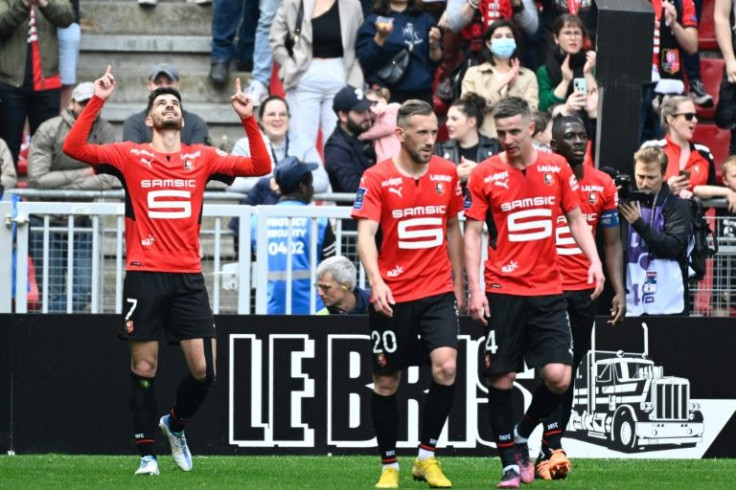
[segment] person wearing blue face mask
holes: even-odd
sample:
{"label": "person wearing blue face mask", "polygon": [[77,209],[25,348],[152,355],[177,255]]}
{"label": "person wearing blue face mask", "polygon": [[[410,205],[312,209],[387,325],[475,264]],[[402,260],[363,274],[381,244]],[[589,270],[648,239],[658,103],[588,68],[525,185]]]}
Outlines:
{"label": "person wearing blue face mask", "polygon": [[[498,101],[509,96],[517,96],[526,100],[532,110],[536,110],[538,103],[538,86],[535,74],[530,70],[520,66],[518,43],[518,34],[512,23],[506,20],[497,20],[491,24],[482,37],[484,48],[482,55],[484,62],[468,69],[462,82],[462,95],[469,93],[475,93],[486,99],[487,103],[486,112],[490,112]],[[486,117],[480,127],[480,133],[490,138],[496,138],[496,130],[492,117]]]}

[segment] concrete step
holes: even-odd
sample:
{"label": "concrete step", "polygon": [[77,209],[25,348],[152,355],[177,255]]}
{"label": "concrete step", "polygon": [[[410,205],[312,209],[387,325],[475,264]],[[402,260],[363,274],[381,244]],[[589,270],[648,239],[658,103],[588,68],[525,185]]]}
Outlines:
{"label": "concrete step", "polygon": [[108,34],[134,34],[149,35],[153,33],[159,33],[164,36],[177,35],[191,36],[202,35],[209,36],[211,32],[212,6],[203,6],[182,2],[161,2],[154,8],[141,8],[136,1],[121,2],[117,1],[95,1],[83,0],[80,4],[81,25],[85,31]]}
{"label": "concrete step", "polygon": [[[195,103],[184,106],[189,110],[197,114],[207,122],[211,144],[229,152],[237,140],[245,136],[245,132],[237,116],[229,104],[217,104]],[[110,101],[104,105],[101,117],[111,123],[115,130],[117,141],[122,139],[124,121],[131,115],[142,110],[146,106],[142,104],[130,103],[118,103]]]}
{"label": "concrete step", "polygon": [[173,64],[178,68],[181,75],[181,90],[186,102],[203,102],[224,103],[228,102],[234,88],[235,78],[240,76],[242,85],[247,85],[250,79],[250,72],[231,72],[231,81],[223,88],[214,87],[208,78],[210,41],[209,36],[166,36],[119,34],[114,35],[92,34],[84,31],[80,47],[81,53],[77,70],[79,80],[94,80],[102,74],[108,64],[112,65],[118,84],[115,100],[119,102],[134,102],[145,101],[148,92],[146,87],[148,72],[157,63],[164,62]]}
{"label": "concrete step", "polygon": [[211,47],[211,37],[207,35],[181,35],[173,36],[122,34],[99,34],[92,31],[85,30],[80,42],[80,51],[85,52],[112,52],[147,53],[196,53],[209,55]]}
{"label": "concrete step", "polygon": [[[198,115],[210,124],[221,125],[236,125],[242,130],[239,118],[229,103],[192,103],[183,105],[185,109]],[[139,103],[117,102],[112,99],[105,104],[102,113],[102,117],[110,122],[123,122],[129,115],[139,112],[145,108],[145,103]]]}
{"label": "concrete step", "polygon": [[[245,136],[244,130],[240,124],[225,125],[223,124],[208,124],[210,144],[219,148],[228,153],[230,152],[237,141]],[[122,141],[123,127],[123,122],[113,122],[112,125],[115,131],[116,141]]]}
{"label": "concrete step", "polygon": [[[111,63],[117,84],[116,91],[111,102],[122,103],[137,103],[145,106],[148,95],[147,82],[148,73],[155,63],[154,58],[136,61],[135,57],[122,59],[119,55],[109,56],[105,62],[93,63],[88,59],[83,66],[78,66],[77,77],[79,81],[93,81],[103,74],[107,63]],[[211,83],[208,77],[209,65],[190,70],[184,70],[174,60],[158,57],[159,61],[174,63],[180,71],[180,90],[185,108],[191,103],[207,103],[218,104],[229,103],[230,98],[234,91],[235,77],[240,77],[241,83],[244,88],[248,85],[250,78],[250,72],[231,72],[230,82],[224,88],[218,88]],[[134,68],[127,65],[136,63],[140,65]]]}

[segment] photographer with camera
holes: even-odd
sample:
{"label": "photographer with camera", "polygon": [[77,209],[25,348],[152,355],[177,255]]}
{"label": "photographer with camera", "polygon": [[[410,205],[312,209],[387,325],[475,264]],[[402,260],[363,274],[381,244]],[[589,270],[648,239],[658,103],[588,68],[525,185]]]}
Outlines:
{"label": "photographer with camera", "polygon": [[619,211],[624,220],[629,223],[628,238],[626,288],[627,316],[638,316],[646,314],[671,314],[688,315],[687,248],[691,225],[691,211],[688,202],[672,194],[664,179],[668,160],[663,150],[654,142],[647,142],[634,155],[635,165],[634,169],[635,189],[630,176],[620,175],[615,179],[619,192]]}

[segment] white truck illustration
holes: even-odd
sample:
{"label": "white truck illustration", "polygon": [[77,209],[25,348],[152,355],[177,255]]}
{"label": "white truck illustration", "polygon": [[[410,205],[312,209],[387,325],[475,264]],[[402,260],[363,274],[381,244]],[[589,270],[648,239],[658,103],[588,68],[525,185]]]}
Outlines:
{"label": "white truck illustration", "polygon": [[702,440],[704,426],[699,404],[690,401],[690,383],[688,379],[664,375],[663,368],[648,358],[648,326],[643,322],[644,353],[629,353],[622,351],[595,350],[595,331],[593,335],[591,349],[581,363],[576,381],[572,411],[567,430],[570,437],[599,440],[601,444],[620,451],[627,452],[648,449],[663,449],[667,446],[692,447]]}

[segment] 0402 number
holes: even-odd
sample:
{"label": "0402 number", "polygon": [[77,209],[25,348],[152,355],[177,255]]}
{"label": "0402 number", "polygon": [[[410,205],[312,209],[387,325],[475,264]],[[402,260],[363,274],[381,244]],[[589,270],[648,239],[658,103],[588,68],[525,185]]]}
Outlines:
{"label": "0402 number", "polygon": [[290,247],[288,247],[286,242],[270,242],[268,245],[268,251],[269,255],[277,255],[281,254],[285,255],[288,254],[289,248],[291,249],[291,255],[299,255],[304,254],[304,242],[291,242]]}

